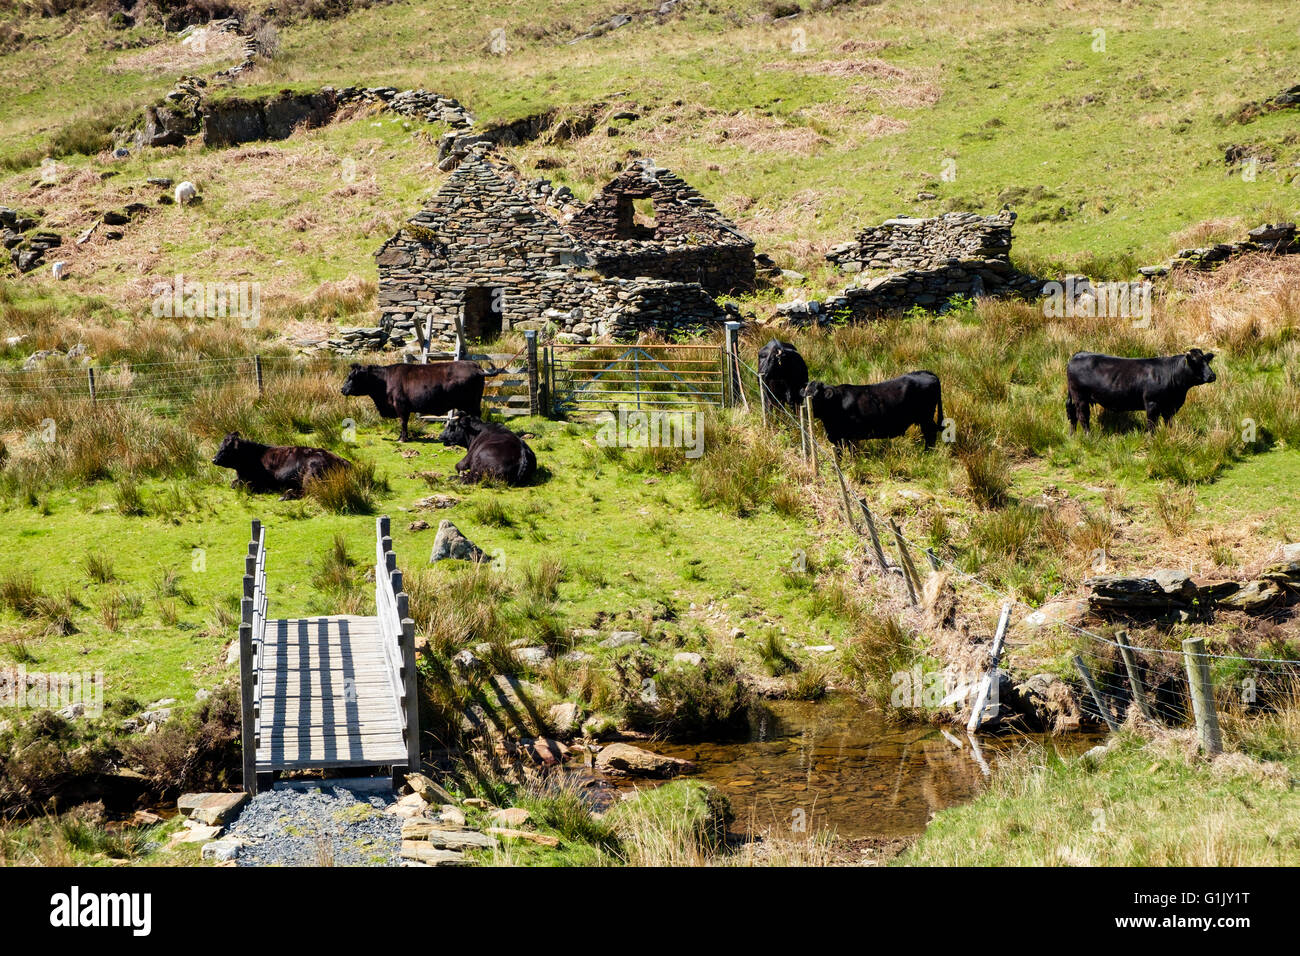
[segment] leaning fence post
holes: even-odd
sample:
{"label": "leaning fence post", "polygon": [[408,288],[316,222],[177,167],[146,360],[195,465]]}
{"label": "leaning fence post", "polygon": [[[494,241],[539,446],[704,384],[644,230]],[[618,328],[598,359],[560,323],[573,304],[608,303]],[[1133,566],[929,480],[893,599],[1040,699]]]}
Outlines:
{"label": "leaning fence post", "polygon": [[758,387],[760,402],[760,407],[763,425],[766,427],[768,423],[768,411],[767,392],[765,384],[759,376]]}
{"label": "leaning fence post", "polygon": [[1003,645],[1008,627],[1011,610],[1011,604],[1003,604],[990,653],[991,659],[988,671],[982,681],[967,727],[968,734],[975,732],[983,721],[983,714],[988,702],[992,687],[992,681],[996,679]]}
{"label": "leaning fence post", "polygon": [[87,368],[88,377],[89,393],[92,404],[97,404],[97,392],[95,374],[95,368],[92,366]]}
{"label": "leaning fence post", "polygon": [[1218,754],[1223,749],[1214,698],[1208,658],[1205,651],[1203,638],[1195,637],[1183,640],[1182,645],[1195,718],[1202,746],[1209,754]]}
{"label": "leaning fence post", "polygon": [[537,332],[533,330],[525,330],[525,344],[527,367],[529,415],[534,416],[539,415],[541,405],[539,379],[537,341]]}
{"label": "leaning fence post", "polygon": [[917,586],[914,585],[913,580],[915,573],[911,565],[911,561],[905,540],[896,522],[890,517],[889,525],[894,537],[900,557],[900,566],[903,572],[910,602],[915,608],[919,603]]}
{"label": "leaning fence post", "polygon": [[1089,669],[1081,656],[1076,654],[1073,660],[1095,704],[1098,711],[1111,731],[1116,733],[1119,729],[1104,701]]}
{"label": "leaning fence post", "polygon": [[888,573],[888,563],[882,547],[872,514],[868,507],[865,499],[859,497],[858,502],[863,513],[866,524],[878,566],[882,573]]}
{"label": "leaning fence post", "polygon": [[839,451],[838,446],[832,446],[832,461],[837,477],[842,497],[842,503],[845,510],[846,518],[851,529],[856,532],[857,528],[845,479],[839,463]]}
{"label": "leaning fence post", "polygon": [[1121,632],[1115,637],[1125,666],[1133,699],[1143,717],[1151,719],[1152,715],[1148,707],[1132,648],[1128,643],[1128,637],[1127,632]]}

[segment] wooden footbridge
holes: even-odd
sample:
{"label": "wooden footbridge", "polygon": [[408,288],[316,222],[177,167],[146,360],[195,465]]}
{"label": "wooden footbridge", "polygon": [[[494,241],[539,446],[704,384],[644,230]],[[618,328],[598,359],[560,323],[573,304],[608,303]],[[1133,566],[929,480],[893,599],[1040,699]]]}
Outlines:
{"label": "wooden footbridge", "polygon": [[348,768],[389,768],[395,777],[420,768],[413,620],[408,615],[408,599],[392,548],[388,516],[376,521],[375,615],[268,619],[266,527],[254,519],[243,579],[242,617],[239,630],[244,788],[252,795],[276,773],[292,770]]}

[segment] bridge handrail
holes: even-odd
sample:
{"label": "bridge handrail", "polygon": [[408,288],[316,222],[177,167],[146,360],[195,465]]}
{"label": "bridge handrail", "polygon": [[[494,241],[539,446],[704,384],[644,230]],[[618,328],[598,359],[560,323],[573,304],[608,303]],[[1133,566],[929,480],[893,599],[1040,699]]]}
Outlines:
{"label": "bridge handrail", "polygon": [[376,559],[375,566],[376,610],[385,658],[388,664],[390,678],[401,716],[404,736],[408,751],[408,772],[420,772],[418,701],[416,684],[414,640],[414,622],[409,613],[409,597],[405,591],[402,572],[396,567],[396,557],[392,547],[390,518],[386,515],[376,518]]}
{"label": "bridge handrail", "polygon": [[258,518],[251,521],[251,535],[245,560],[239,632],[240,683],[243,768],[245,790],[256,793],[256,753],[260,736],[260,708],[261,688],[260,673],[265,636],[268,605],[266,589],[266,530]]}

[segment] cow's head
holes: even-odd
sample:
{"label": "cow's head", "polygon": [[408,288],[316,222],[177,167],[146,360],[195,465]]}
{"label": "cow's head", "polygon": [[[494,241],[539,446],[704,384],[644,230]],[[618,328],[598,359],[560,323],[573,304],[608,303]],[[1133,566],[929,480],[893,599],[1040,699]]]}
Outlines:
{"label": "cow's head", "polygon": [[212,461],[213,464],[219,467],[233,467],[239,457],[239,448],[243,441],[238,432],[231,432],[224,437]]}
{"label": "cow's head", "polygon": [[370,394],[374,378],[374,366],[364,365],[353,363],[341,389],[341,393],[346,396],[361,396]]}
{"label": "cow's head", "polygon": [[794,352],[793,347],[773,338],[760,350],[759,365],[759,373],[764,376],[770,376],[780,371],[784,364],[788,352]]}
{"label": "cow's head", "polygon": [[1187,352],[1184,358],[1192,380],[1193,384],[1207,384],[1216,381],[1217,375],[1210,366],[1211,361],[1215,356],[1215,352],[1204,353],[1199,349],[1193,348]]}
{"label": "cow's head", "polygon": [[472,437],[471,426],[474,418],[467,413],[457,410],[448,414],[447,423],[437,440],[448,446],[458,446],[468,448]]}
{"label": "cow's head", "polygon": [[815,405],[832,400],[836,393],[835,387],[816,381],[811,381],[799,392],[802,398],[811,398]]}

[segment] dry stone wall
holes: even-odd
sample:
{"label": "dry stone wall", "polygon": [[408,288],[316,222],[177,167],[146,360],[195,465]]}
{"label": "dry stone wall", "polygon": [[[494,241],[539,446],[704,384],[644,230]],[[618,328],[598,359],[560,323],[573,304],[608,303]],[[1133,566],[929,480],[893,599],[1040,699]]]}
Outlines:
{"label": "dry stone wall", "polygon": [[867,228],[852,241],[836,247],[825,257],[846,272],[858,272],[872,269],[905,270],[938,270],[959,262],[983,260],[1009,261],[1015,215],[1008,208],[986,218],[972,213],[948,213],[936,218],[893,218],[879,226]]}
{"label": "dry stone wall", "polygon": [[840,268],[860,276],[858,282],[826,300],[796,300],[778,305],[777,313],[795,323],[822,322],[834,319],[853,321],[868,320],[918,307],[939,310],[954,297],[1013,296],[1032,299],[1041,295],[1045,280],[1019,272],[1009,259],[1015,213],[1006,209],[987,217],[969,213],[951,213],[931,219],[896,218],[864,231],[853,241],[834,248],[826,257]]}

